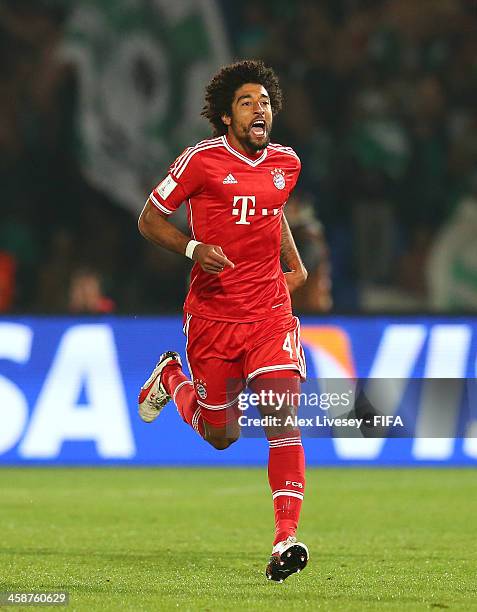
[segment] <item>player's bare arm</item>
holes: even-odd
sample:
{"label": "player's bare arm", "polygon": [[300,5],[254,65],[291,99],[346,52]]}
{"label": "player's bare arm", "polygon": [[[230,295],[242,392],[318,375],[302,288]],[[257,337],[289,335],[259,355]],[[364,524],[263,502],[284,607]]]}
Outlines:
{"label": "player's bare arm", "polygon": [[304,284],[307,278],[308,273],[301,259],[288,223],[284,213],[282,219],[281,242],[281,246],[280,255],[281,259],[291,271],[285,273],[286,282],[290,293]]}
{"label": "player's bare arm", "polygon": [[[166,215],[159,211],[148,200],[139,218],[138,225],[140,233],[148,240],[171,251],[185,255],[187,246],[191,239],[168,221]],[[192,254],[192,259],[198,263],[205,272],[212,274],[220,274],[226,267],[235,268],[234,264],[225,255],[221,247],[217,245],[198,243],[195,247]]]}

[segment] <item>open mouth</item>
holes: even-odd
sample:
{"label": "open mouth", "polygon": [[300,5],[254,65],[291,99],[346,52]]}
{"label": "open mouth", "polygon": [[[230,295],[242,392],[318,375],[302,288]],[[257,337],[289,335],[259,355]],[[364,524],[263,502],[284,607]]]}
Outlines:
{"label": "open mouth", "polygon": [[259,137],[264,137],[266,132],[266,125],[264,120],[258,119],[253,122],[250,129],[251,133],[256,137],[261,138]]}

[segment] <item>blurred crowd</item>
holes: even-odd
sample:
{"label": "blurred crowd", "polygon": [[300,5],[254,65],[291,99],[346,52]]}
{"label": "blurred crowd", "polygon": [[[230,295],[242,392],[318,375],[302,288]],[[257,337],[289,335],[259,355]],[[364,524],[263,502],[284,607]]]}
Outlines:
{"label": "blurred crowd", "polygon": [[[294,298],[298,310],[327,312],[333,303],[338,310],[441,309],[477,309],[477,249],[472,231],[477,215],[477,12],[472,0],[258,0],[236,3],[221,1],[235,57],[261,57],[278,71],[285,91],[285,107],[275,124],[273,140],[295,147],[302,159],[303,170],[299,188],[288,204],[289,221],[310,273],[306,288]],[[134,216],[88,182],[80,170],[81,151],[77,119],[78,83],[74,67],[62,58],[60,48],[67,13],[62,2],[25,0],[0,3],[0,312],[80,313],[85,312],[151,313],[176,311],[181,307],[187,285],[188,261],[147,244],[138,234]]]}
{"label": "blurred crowd", "polygon": [[[64,60],[61,53],[64,27],[68,14],[65,3],[36,0],[0,2],[0,179],[1,195],[0,218],[0,312],[78,313],[177,311],[185,295],[187,263],[178,261],[173,270],[169,264],[169,254],[154,249],[139,236],[135,217],[88,182],[81,171],[77,121],[78,83],[74,67]],[[167,285],[167,292],[160,289]]]}
{"label": "blurred crowd", "polygon": [[[304,161],[300,187],[312,199],[315,212],[325,227],[330,252],[335,306],[346,309],[454,308],[477,309],[477,248],[469,244],[464,262],[460,253],[447,253],[447,265],[429,270],[440,247],[441,229],[453,220],[462,202],[475,201],[477,190],[477,4],[472,0],[328,0],[293,2],[277,0],[254,0],[246,3],[227,3],[230,35],[234,37],[238,57],[262,57],[279,70],[285,90],[285,107],[274,131],[275,140],[294,146]],[[435,276],[455,276],[456,258],[468,283],[462,287],[461,298],[436,299]]]}

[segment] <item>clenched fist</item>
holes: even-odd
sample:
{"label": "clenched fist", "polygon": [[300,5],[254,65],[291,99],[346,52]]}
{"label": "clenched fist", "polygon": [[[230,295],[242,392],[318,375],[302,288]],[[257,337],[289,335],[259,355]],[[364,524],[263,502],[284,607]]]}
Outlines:
{"label": "clenched fist", "polygon": [[233,269],[236,265],[226,257],[221,247],[217,245],[202,244],[198,244],[193,251],[192,259],[198,263],[204,271],[210,274],[220,274],[227,266]]}

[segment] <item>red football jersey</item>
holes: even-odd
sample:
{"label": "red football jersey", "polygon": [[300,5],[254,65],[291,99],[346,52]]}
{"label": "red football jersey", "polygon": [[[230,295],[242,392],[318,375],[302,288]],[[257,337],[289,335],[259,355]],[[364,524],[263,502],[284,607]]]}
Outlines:
{"label": "red football jersey", "polygon": [[172,214],[183,201],[187,202],[189,223],[193,239],[221,246],[225,254],[235,265],[234,269],[227,267],[218,275],[207,274],[195,263],[191,273],[191,282],[184,308],[187,312],[202,318],[239,322],[255,321],[267,318],[277,312],[291,312],[290,296],[280,264],[281,224],[284,205],[297,181],[301,166],[298,156],[291,148],[272,143],[254,158],[241,154],[229,144],[226,136],[202,141],[184,151],[171,166],[168,175],[151,193],[150,202],[165,214]]}

